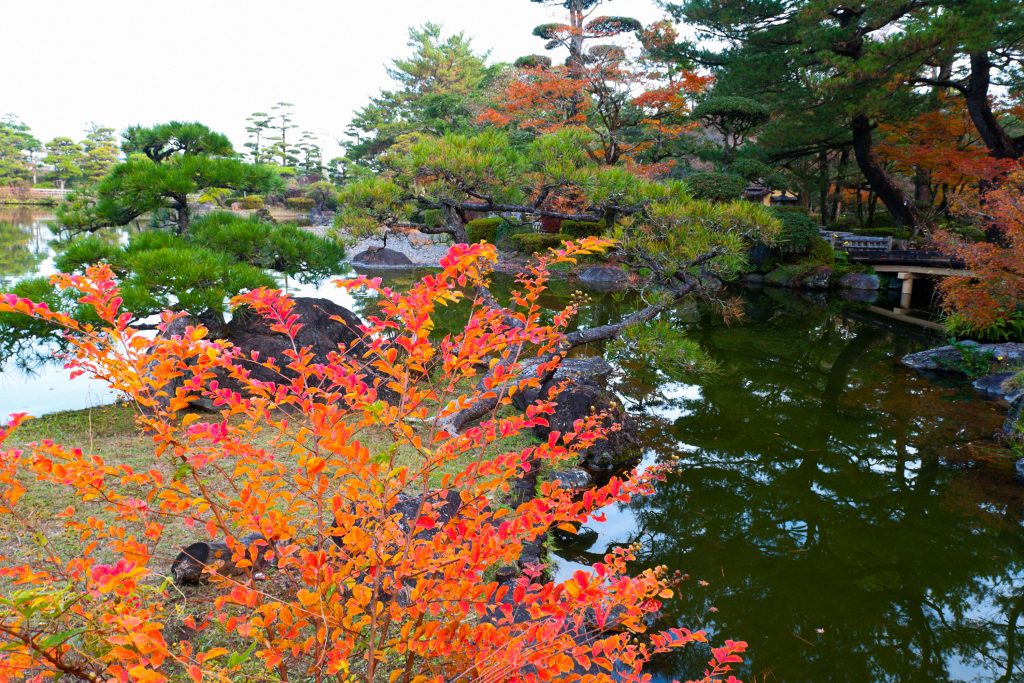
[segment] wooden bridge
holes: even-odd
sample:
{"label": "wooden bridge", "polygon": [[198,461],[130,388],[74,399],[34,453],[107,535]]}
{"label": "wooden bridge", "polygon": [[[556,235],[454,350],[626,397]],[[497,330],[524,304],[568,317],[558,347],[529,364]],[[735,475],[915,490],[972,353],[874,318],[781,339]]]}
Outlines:
{"label": "wooden bridge", "polygon": [[902,283],[900,306],[892,312],[903,317],[910,311],[914,280],[926,277],[971,276],[961,261],[937,251],[905,249],[891,237],[867,237],[845,232],[822,231],[821,236],[828,240],[835,251],[846,252],[849,261],[870,266],[878,273],[894,273]]}

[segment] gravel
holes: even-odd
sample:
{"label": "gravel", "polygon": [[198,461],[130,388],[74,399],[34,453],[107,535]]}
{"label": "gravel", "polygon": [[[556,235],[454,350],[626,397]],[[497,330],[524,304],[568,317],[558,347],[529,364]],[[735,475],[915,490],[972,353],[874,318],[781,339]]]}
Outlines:
{"label": "gravel", "polygon": [[[387,248],[405,254],[416,266],[438,266],[440,260],[448,251],[450,244],[450,239],[445,235],[426,235],[415,230],[405,233],[393,233],[388,236],[387,243]],[[342,232],[341,236],[346,246],[347,253],[353,256],[369,248],[378,248],[382,246],[381,240],[376,238],[360,239],[356,240]],[[307,229],[323,237],[327,235],[329,228],[325,226],[311,226]]]}

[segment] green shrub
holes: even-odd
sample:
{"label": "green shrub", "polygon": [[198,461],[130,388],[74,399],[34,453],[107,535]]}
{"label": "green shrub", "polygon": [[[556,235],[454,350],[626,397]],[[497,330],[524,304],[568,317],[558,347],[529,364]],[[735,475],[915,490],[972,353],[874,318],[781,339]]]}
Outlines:
{"label": "green shrub", "polygon": [[258,195],[249,195],[243,197],[238,200],[238,203],[242,209],[253,210],[263,208],[265,204],[263,197]]}
{"label": "green shrub", "polygon": [[561,226],[561,232],[577,239],[594,236],[602,236],[605,231],[605,223],[594,221],[579,221],[567,219],[562,221]]}
{"label": "green shrub", "polygon": [[417,222],[421,223],[427,227],[432,228],[437,228],[443,226],[445,222],[443,210],[439,209],[423,209],[418,215],[414,217]]}
{"label": "green shrub", "polygon": [[502,250],[516,250],[518,247],[514,240],[515,236],[525,234],[533,234],[534,230],[533,225],[528,223],[516,223],[506,220],[499,225],[495,243],[498,248]]}
{"label": "green shrub", "polygon": [[312,199],[308,197],[292,197],[286,199],[286,203],[289,207],[297,210],[308,211],[312,210],[316,206],[316,202]]}
{"label": "green shrub", "polygon": [[810,264],[819,265],[834,265],[836,257],[835,251],[827,240],[820,237],[815,237],[811,242],[807,255],[806,262]]}
{"label": "green shrub", "polygon": [[882,211],[876,211],[871,224],[871,228],[893,228],[897,227],[895,220],[889,212],[884,210]]}
{"label": "green shrub", "polygon": [[816,240],[820,240],[818,223],[808,215],[806,211],[796,208],[786,208],[774,207],[772,211],[782,223],[782,228],[779,238],[779,248],[785,252],[801,254],[807,253]]}
{"label": "green shrub", "polygon": [[726,202],[735,200],[740,198],[748,183],[742,176],[728,173],[710,172],[698,172],[687,177],[685,181],[693,197],[714,202]]}
{"label": "green shrub", "polygon": [[487,217],[469,221],[466,225],[467,236],[470,243],[485,241],[493,244],[496,242],[498,229],[503,220],[501,217]]}
{"label": "green shrub", "polygon": [[944,225],[946,230],[955,234],[966,241],[976,243],[986,241],[986,236],[985,231],[972,224],[956,223]]}
{"label": "green shrub", "polygon": [[729,166],[730,173],[738,175],[750,181],[757,181],[774,175],[774,171],[771,166],[759,160],[747,158],[741,158],[733,161]]}
{"label": "green shrub", "polygon": [[313,201],[315,206],[322,210],[336,210],[338,206],[338,199],[337,190],[334,185],[326,181],[319,181],[310,185],[307,190],[305,196],[309,199]]}
{"label": "green shrub", "polygon": [[564,241],[573,239],[571,236],[563,233],[524,233],[522,234],[514,235],[511,239],[518,251],[525,253],[530,254],[561,245]]}

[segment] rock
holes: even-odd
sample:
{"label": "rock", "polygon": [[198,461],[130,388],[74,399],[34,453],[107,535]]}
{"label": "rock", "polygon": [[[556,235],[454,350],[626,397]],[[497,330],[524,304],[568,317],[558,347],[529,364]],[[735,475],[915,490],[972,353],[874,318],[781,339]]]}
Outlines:
{"label": "rock", "polygon": [[[349,310],[327,299],[303,297],[293,298],[294,311],[302,325],[295,341],[299,347],[310,347],[314,354],[315,362],[326,362],[329,353],[338,352],[340,343],[348,353],[359,354],[364,350],[359,328],[363,322]],[[258,352],[258,362],[246,364],[253,378],[263,381],[281,381],[280,375],[258,364],[272,357],[282,365],[288,363],[283,351],[292,347],[286,335],[271,330],[267,320],[251,311],[240,308],[227,326],[226,337],[247,356],[253,352]]]}
{"label": "rock", "polygon": [[383,248],[377,249],[368,249],[352,257],[351,262],[357,265],[375,268],[404,268],[415,267],[415,265],[408,256],[400,252],[391,249]]}
{"label": "rock", "polygon": [[564,489],[575,491],[582,491],[592,487],[594,483],[593,477],[585,470],[581,468],[572,468],[555,472],[551,477]]}
{"label": "rock", "polygon": [[768,273],[764,276],[764,284],[777,287],[795,287],[800,273],[795,272],[793,268],[789,267],[780,267]]}
{"label": "rock", "polygon": [[581,270],[578,277],[580,281],[588,285],[600,289],[625,287],[628,283],[628,276],[620,267],[608,265],[593,265],[585,268]]}
{"label": "rock", "polygon": [[838,296],[844,300],[861,303],[872,303],[878,298],[878,292],[873,290],[853,289],[839,289],[837,292]]}
{"label": "rock", "polygon": [[[549,389],[567,379],[571,381],[557,397],[555,413],[548,418],[549,425],[535,427],[534,432],[540,439],[546,439],[551,431],[567,432],[572,431],[574,422],[594,412],[608,412],[607,425],[618,424],[623,427],[618,431],[610,432],[607,437],[591,446],[583,456],[579,464],[586,469],[594,471],[608,471],[616,469],[622,465],[633,442],[634,423],[616,396],[605,387],[611,371],[610,365],[602,358],[572,358],[564,360],[552,378],[543,384],[539,390],[529,390],[512,397],[516,406],[523,409],[542,395],[546,395]],[[530,366],[524,363],[524,372],[530,372]]]}
{"label": "rock", "polygon": [[178,554],[171,567],[171,575],[176,585],[196,585],[207,582],[208,578],[204,572],[205,568],[209,566],[216,567],[219,572],[228,575],[239,573],[232,560],[232,552],[225,543],[217,542],[204,542],[200,541],[187,546]]}
{"label": "rock", "polygon": [[748,273],[741,276],[740,281],[742,284],[754,286],[763,286],[765,283],[765,276],[757,273]]}
{"label": "rock", "polygon": [[799,277],[799,284],[801,289],[818,291],[821,290],[828,290],[832,284],[833,272],[831,268],[827,266],[819,266]]}
{"label": "rock", "polygon": [[905,365],[913,369],[921,371],[933,371],[958,372],[957,367],[962,363],[963,355],[961,349],[966,348],[972,353],[990,355],[994,364],[1006,367],[1024,364],[1024,343],[981,344],[968,340],[958,344],[959,348],[952,345],[946,345],[907,355],[900,361]]}
{"label": "rock", "polygon": [[699,275],[699,280],[702,288],[706,291],[712,292],[719,291],[724,288],[724,284],[722,280],[713,274],[704,272]]}
{"label": "rock", "polygon": [[1003,386],[1006,381],[1017,374],[1014,372],[1001,372],[983,376],[975,380],[972,385],[977,391],[990,398],[1003,399],[1011,403],[1023,392],[1019,389],[1015,389],[1008,391]]}
{"label": "rock", "polygon": [[1016,461],[1015,468],[1014,482],[1019,484],[1024,485],[1024,458],[1021,458]]}
{"label": "rock", "polygon": [[767,262],[773,255],[772,249],[763,243],[756,243],[747,251],[747,262],[754,266],[760,266]]}
{"label": "rock", "polygon": [[[1010,441],[1015,441],[1019,442],[1024,436],[1024,394],[1016,398],[1011,404],[1003,426],[1003,432]],[[1020,466],[1020,462],[1018,462],[1018,470]]]}
{"label": "rock", "polygon": [[836,284],[840,289],[857,290],[864,290],[877,291],[880,286],[880,279],[877,275],[862,273],[847,273],[839,278]]}

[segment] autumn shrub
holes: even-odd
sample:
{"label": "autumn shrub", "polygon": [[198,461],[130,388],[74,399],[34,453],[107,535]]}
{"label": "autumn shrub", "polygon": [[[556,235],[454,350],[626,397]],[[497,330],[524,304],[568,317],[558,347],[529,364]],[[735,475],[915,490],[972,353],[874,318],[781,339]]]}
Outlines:
{"label": "autumn shrub", "polygon": [[1010,333],[1017,340],[1024,339],[1015,323],[1024,315],[1024,199],[1024,166],[1004,177],[999,185],[986,193],[983,204],[979,199],[954,207],[958,213],[987,228],[994,238],[989,241],[981,242],[969,241],[950,231],[936,231],[935,240],[940,248],[964,263],[966,274],[944,278],[939,284],[944,309],[950,318],[970,327],[975,338],[987,338],[990,330]]}
{"label": "autumn shrub", "polygon": [[512,236],[511,240],[514,245],[516,250],[528,254],[533,253],[557,246],[567,240],[571,240],[572,237],[563,233],[535,233],[531,232],[519,234]]}
{"label": "autumn shrub", "polygon": [[[109,265],[92,266],[84,275],[56,275],[58,288],[75,291],[101,322],[91,327],[56,309],[13,295],[0,296],[0,312],[57,325],[69,333],[71,370],[107,380],[138,408],[138,425],[151,436],[154,450],[150,466],[136,468],[47,440],[0,453],[0,519],[23,540],[16,553],[0,558],[0,681],[48,678],[89,681],[565,681],[643,681],[642,667],[658,653],[706,639],[703,632],[676,628],[651,633],[651,623],[671,593],[665,567],[629,571],[635,548],[615,548],[589,570],[555,582],[534,564],[498,582],[495,569],[517,566],[525,547],[553,527],[574,528],[600,517],[600,508],[649,491],[663,468],[615,478],[578,496],[546,480],[524,499],[509,495],[518,479],[572,462],[607,431],[598,414],[579,420],[568,431],[528,445],[511,439],[547,422],[557,395],[540,397],[522,411],[512,410],[512,397],[538,387],[557,367],[575,304],[549,318],[539,314],[550,267],[602,249],[609,243],[593,239],[548,253],[518,275],[519,286],[507,306],[493,305],[479,293],[497,256],[493,245],[455,245],[438,270],[401,293],[363,275],[339,286],[371,293],[380,304],[360,330],[360,341],[320,361],[295,341],[302,327],[286,294],[261,287],[233,300],[259,314],[290,343],[278,358],[247,354],[193,325],[170,335],[174,314],[162,315],[163,335],[144,334],[131,326]],[[210,561],[203,590],[170,586],[164,575],[177,548],[167,547],[167,536],[185,531],[200,541],[225,543],[221,561]],[[32,493],[41,486],[63,493],[61,544],[36,522]],[[476,296],[465,329],[436,340],[431,332],[449,305]],[[721,680],[738,661],[746,643],[727,641],[707,667],[706,680]],[[26,417],[17,414],[0,432],[3,443]],[[279,379],[257,382],[250,373],[257,366]],[[188,410],[200,398],[213,414]]]}

